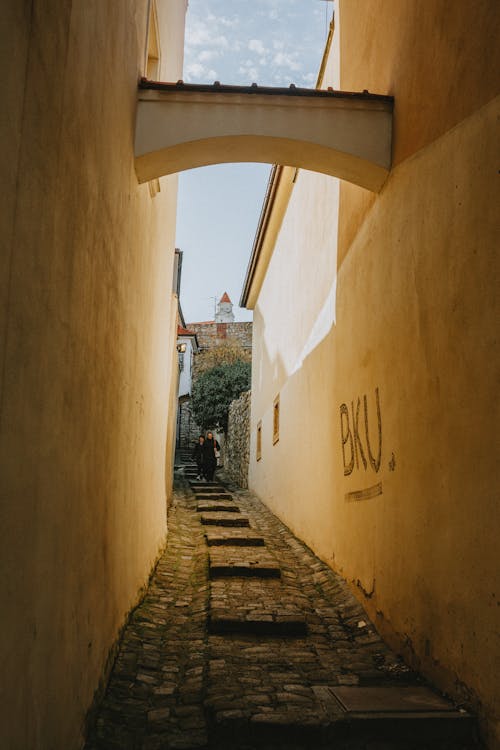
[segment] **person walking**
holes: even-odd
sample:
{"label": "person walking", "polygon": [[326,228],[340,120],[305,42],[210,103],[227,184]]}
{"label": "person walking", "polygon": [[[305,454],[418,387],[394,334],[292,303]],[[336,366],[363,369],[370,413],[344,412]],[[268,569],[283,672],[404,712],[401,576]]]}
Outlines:
{"label": "person walking", "polygon": [[212,481],[217,464],[216,451],[220,452],[220,446],[218,442],[214,437],[212,432],[208,430],[203,446],[203,468],[204,476],[207,481]]}
{"label": "person walking", "polygon": [[204,436],[200,434],[198,441],[193,450],[192,457],[196,462],[198,471],[196,479],[200,481],[203,477],[203,464],[204,460],[203,451],[203,447],[205,440]]}

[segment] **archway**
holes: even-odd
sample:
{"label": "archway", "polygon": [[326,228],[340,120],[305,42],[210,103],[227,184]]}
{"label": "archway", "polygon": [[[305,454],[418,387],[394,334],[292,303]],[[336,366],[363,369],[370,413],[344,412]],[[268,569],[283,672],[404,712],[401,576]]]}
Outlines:
{"label": "archway", "polygon": [[388,174],[391,164],[392,119],[393,99],[389,96],[310,89],[232,86],[161,83],[143,80],[139,89],[135,144],[135,164],[139,182],[144,182],[166,175],[197,167],[230,162],[260,162],[286,165],[335,176],[376,192],[380,190]]}

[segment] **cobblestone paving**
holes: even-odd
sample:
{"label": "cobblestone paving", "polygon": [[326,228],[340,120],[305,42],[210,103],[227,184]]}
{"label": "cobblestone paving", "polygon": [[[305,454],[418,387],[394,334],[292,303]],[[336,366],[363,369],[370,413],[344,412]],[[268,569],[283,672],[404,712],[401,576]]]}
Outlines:
{"label": "cobblestone paving", "polygon": [[[341,740],[332,730],[342,713],[335,700],[328,700],[328,686],[389,685],[416,685],[419,679],[384,645],[344,582],[312,554],[249,491],[231,493],[250,525],[249,529],[206,526],[201,522],[208,513],[197,512],[198,499],[184,480],[179,482],[169,517],[168,546],[158,565],[146,597],[132,615],[95,724],[88,739],[85,750],[195,750],[200,748],[242,750],[296,750],[338,748],[362,750],[446,748],[471,748],[453,739],[450,744],[423,744],[406,737],[401,744],[367,739]],[[259,550],[271,552],[281,571],[280,578],[247,578],[230,576],[209,581],[209,552],[216,552],[219,565],[226,555],[230,563],[240,551],[247,556],[249,548],[229,546],[208,547],[205,534],[211,538],[263,538],[265,546]],[[219,627],[210,629],[210,622],[218,621]],[[268,630],[279,623],[272,636]]]}
{"label": "cobblestone paving", "polygon": [[186,489],[180,488],[176,494],[176,501],[169,515],[168,546],[157,567],[146,597],[133,614],[126,629],[97,721],[86,746],[87,750],[168,750],[183,750],[207,747],[207,736],[204,703],[208,655],[206,620],[208,607],[209,587],[207,575],[208,555],[201,526],[195,511],[190,509]]}

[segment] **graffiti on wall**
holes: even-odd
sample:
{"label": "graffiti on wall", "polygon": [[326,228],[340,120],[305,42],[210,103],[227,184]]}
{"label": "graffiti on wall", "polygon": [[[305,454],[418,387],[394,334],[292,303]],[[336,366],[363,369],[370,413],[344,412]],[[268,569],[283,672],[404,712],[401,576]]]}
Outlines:
{"label": "graffiti on wall", "polygon": [[[375,388],[374,399],[369,399],[366,394],[349,403],[342,403],[340,407],[340,422],[343,465],[343,472],[346,477],[361,471],[378,474],[382,463],[382,425],[379,390]],[[362,490],[346,493],[345,500],[350,501],[367,500],[382,494],[382,484],[380,481]]]}

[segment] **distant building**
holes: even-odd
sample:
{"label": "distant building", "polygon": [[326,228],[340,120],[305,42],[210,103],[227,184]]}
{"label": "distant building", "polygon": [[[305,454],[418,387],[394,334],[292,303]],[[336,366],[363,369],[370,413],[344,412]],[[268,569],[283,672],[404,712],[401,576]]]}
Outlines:
{"label": "distant building", "polygon": [[[182,336],[178,333],[178,341],[193,342],[193,337],[196,344],[191,344],[191,359],[189,365],[189,376],[181,369],[179,384],[179,402],[177,426],[177,447],[188,448],[197,438],[201,431],[200,427],[196,424],[192,411],[190,398],[193,385],[197,376],[197,362],[200,362],[205,352],[220,346],[238,345],[250,355],[252,348],[252,322],[238,322],[234,321],[233,304],[226,291],[217,304],[217,311],[215,315],[215,320],[191,323],[187,323]],[[184,366],[187,367],[186,354],[184,354]]]}
{"label": "distant building", "polygon": [[226,291],[223,296],[220,300],[218,304],[218,310],[215,316],[215,323],[234,323],[234,314],[232,310],[233,305]]}
{"label": "distant building", "polygon": [[188,328],[196,334],[198,339],[199,347],[201,353],[205,350],[231,342],[237,343],[244,349],[252,351],[252,332],[253,326],[252,322],[234,322],[233,304],[226,291],[218,302],[215,320],[189,323]]}
{"label": "distant building", "polygon": [[[196,333],[178,324],[177,341],[178,360],[179,372],[178,402],[176,437],[176,444],[181,446],[181,435],[191,435],[192,430],[197,431],[197,427],[193,424],[193,420],[190,405],[190,398],[192,389],[194,357],[199,351]],[[183,448],[186,441],[183,441]]]}

